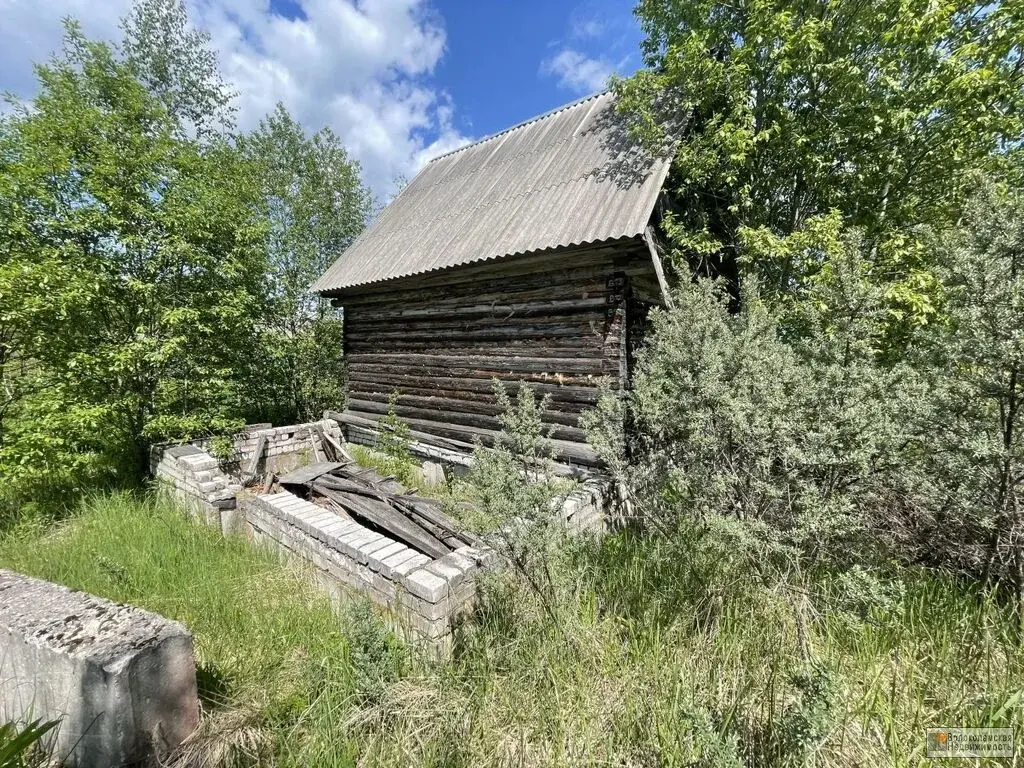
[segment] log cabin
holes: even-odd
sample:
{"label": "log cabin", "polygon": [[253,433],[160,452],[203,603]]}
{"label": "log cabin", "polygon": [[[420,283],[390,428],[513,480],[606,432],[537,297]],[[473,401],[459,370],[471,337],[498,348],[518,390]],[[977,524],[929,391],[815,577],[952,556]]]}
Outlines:
{"label": "log cabin", "polygon": [[388,410],[393,395],[396,414],[409,424],[414,438],[456,449],[491,442],[499,429],[492,381],[498,379],[514,389],[524,382],[552,401],[544,419],[550,424],[556,455],[565,463],[595,465],[596,458],[579,423],[581,413],[595,405],[603,378],[615,389],[628,386],[632,352],[640,341],[648,309],[665,301],[665,282],[651,226],[669,165],[668,158],[648,155],[631,136],[607,92],[575,102],[432,160],[398,195],[311,288],[344,309],[344,352],[347,359],[347,422],[372,427]]}

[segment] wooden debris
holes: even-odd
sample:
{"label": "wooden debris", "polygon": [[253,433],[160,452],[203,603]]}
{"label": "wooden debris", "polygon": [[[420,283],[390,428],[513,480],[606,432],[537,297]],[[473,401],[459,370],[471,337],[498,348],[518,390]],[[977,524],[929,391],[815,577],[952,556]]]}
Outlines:
{"label": "wooden debris", "polygon": [[415,495],[391,477],[385,477],[372,470],[350,462],[318,462],[282,476],[276,483],[268,482],[263,492],[268,492],[276,485],[335,511],[433,558],[439,558],[465,545],[479,546],[480,540],[442,513],[440,502]]}
{"label": "wooden debris", "polygon": [[352,457],[342,446],[342,445],[329,435],[322,432],[322,436],[327,445],[331,447],[335,453],[337,458],[352,462],[355,460]]}
{"label": "wooden debris", "polygon": [[344,466],[342,463],[334,462],[317,462],[297,469],[279,478],[278,482],[283,486],[294,486],[309,487],[312,482],[322,475],[329,473]]}
{"label": "wooden debris", "polygon": [[326,496],[340,505],[360,522],[368,523],[397,540],[433,558],[441,558],[452,550],[420,526],[415,525],[397,512],[390,504],[373,499],[331,490],[321,483],[314,482],[313,488],[316,492]]}
{"label": "wooden debris", "polygon": [[317,444],[315,432],[311,430],[309,434],[310,442],[314,459],[314,461],[319,463],[325,461],[325,457],[318,447]]}
{"label": "wooden debris", "polygon": [[257,474],[260,461],[265,451],[267,443],[267,438],[265,435],[261,437],[253,454],[249,461],[243,474],[243,485],[249,485],[257,479]]}

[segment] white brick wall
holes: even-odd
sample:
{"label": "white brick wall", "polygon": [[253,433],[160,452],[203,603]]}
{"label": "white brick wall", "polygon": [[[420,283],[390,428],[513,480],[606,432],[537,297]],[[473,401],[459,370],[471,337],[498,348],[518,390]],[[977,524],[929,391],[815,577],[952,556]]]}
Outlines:
{"label": "white brick wall", "polygon": [[255,541],[275,549],[287,557],[315,567],[331,592],[337,594],[353,588],[367,594],[390,613],[398,625],[442,648],[450,638],[453,623],[470,605],[475,594],[475,578],[486,555],[470,547],[465,547],[436,560],[363,526],[287,492],[281,492],[244,500],[240,507]]}

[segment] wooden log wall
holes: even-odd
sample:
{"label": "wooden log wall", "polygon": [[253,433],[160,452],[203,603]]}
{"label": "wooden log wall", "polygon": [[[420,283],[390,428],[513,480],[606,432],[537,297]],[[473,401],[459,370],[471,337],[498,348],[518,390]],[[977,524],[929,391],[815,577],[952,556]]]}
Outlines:
{"label": "wooden log wall", "polygon": [[396,413],[418,432],[471,443],[477,438],[489,443],[500,428],[492,381],[504,381],[512,394],[525,381],[539,394],[551,396],[550,410],[544,416],[564,457],[583,464],[596,462],[579,422],[582,413],[596,404],[601,380],[607,377],[615,388],[624,385],[627,372],[627,307],[633,291],[645,296],[658,286],[644,243],[628,241],[609,246],[470,265],[424,276],[354,289],[335,297],[335,303],[345,307],[345,350],[348,367],[348,414],[375,421],[388,412],[389,398],[397,392]]}

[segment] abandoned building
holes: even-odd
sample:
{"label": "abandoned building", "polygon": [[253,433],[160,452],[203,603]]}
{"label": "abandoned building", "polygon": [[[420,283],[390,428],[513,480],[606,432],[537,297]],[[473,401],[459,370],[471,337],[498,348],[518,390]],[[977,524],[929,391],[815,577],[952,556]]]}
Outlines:
{"label": "abandoned building", "polygon": [[560,460],[586,466],[597,462],[578,421],[581,413],[596,403],[602,378],[621,388],[629,380],[631,355],[650,307],[663,301],[665,284],[651,225],[670,162],[643,153],[615,111],[612,93],[588,97],[439,157],[428,164],[311,288],[345,310],[344,345],[348,374],[347,422],[369,426],[387,412],[393,394],[396,414],[409,424],[414,439],[439,442],[446,447],[470,449],[477,438],[488,444],[499,428],[492,381],[497,378],[514,388],[521,380],[552,399],[547,418]]}

